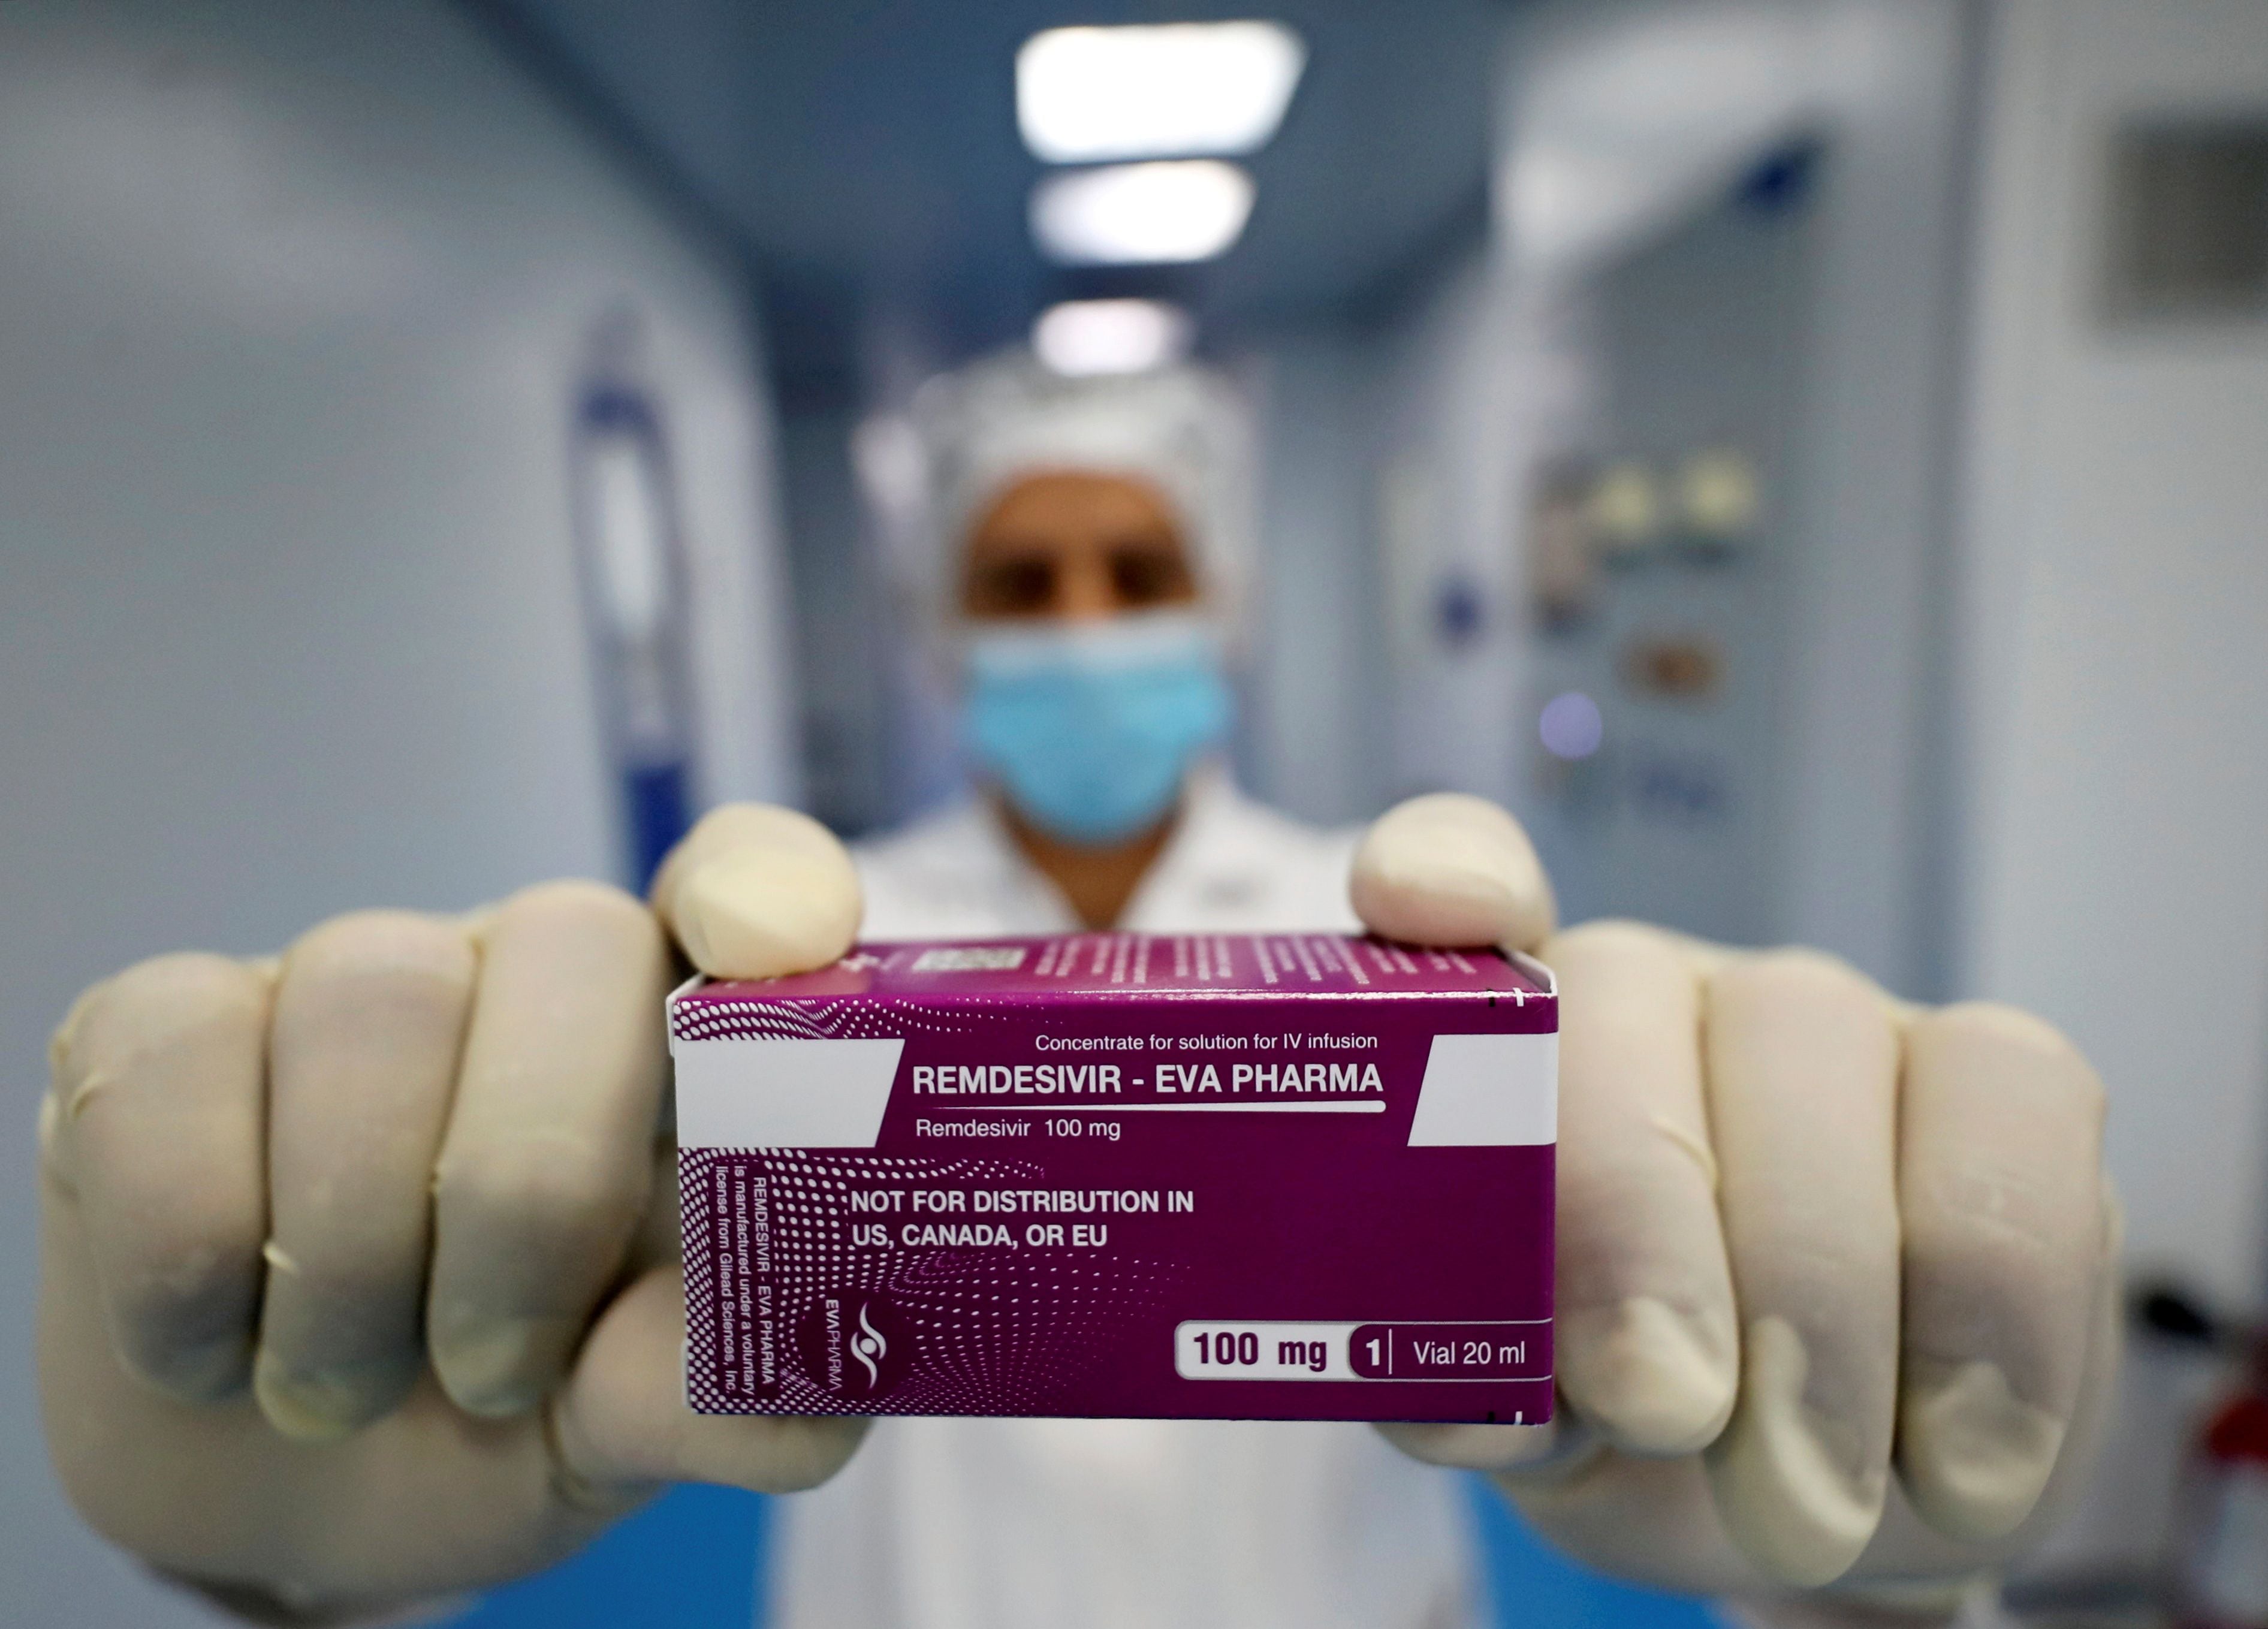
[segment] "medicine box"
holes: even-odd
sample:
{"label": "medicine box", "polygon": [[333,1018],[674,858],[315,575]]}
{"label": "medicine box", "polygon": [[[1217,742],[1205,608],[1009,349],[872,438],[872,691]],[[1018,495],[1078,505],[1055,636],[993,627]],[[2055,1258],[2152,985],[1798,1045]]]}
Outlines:
{"label": "medicine box", "polygon": [[689,983],[669,999],[688,1313],[687,1398],[703,1412],[998,1415],[1539,1422],[1550,1417],[1557,1000],[1546,969],[1491,950],[1432,950],[1329,934],[1153,936],[1110,933],[974,942],[867,944],[819,972],[766,981]]}

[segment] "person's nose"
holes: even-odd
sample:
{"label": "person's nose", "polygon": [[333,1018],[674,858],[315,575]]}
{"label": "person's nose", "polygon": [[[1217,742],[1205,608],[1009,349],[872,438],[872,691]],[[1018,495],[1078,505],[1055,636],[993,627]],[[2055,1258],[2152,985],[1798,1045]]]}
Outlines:
{"label": "person's nose", "polygon": [[1103,621],[1123,612],[1126,608],[1108,561],[1098,555],[1075,557],[1064,563],[1057,578],[1057,615],[1063,621],[1075,623]]}

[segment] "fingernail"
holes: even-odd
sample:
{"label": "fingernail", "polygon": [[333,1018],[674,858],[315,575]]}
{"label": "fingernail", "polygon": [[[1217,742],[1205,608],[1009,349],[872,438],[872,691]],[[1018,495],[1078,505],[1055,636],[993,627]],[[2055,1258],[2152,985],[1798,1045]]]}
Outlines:
{"label": "fingernail", "polygon": [[1872,1464],[1855,1430],[1832,1421],[1805,1400],[1810,1365],[1803,1338],[1786,1319],[1769,1316],[1749,1325],[1742,1358],[1743,1384],[1731,1422],[1705,1457],[1715,1505],[1727,1530],[1756,1566],[1775,1581],[1797,1588],[1817,1588],[1835,1581],[1855,1564],[1879,1525],[1887,1492],[1887,1465]]}
{"label": "fingernail", "polygon": [[230,1337],[202,1345],[168,1347],[161,1352],[123,1353],[128,1367],[148,1385],[183,1403],[202,1405],[222,1401],[242,1391],[252,1364],[250,1338]]}
{"label": "fingernail", "polygon": [[501,1418],[523,1413],[535,1406],[570,1360],[580,1329],[572,1320],[551,1318],[518,1319],[486,1318],[458,1333],[437,1336],[433,1343],[435,1368],[446,1393],[460,1410],[482,1417]]}
{"label": "fingernail", "polygon": [[1548,888],[1539,881],[1532,889],[1520,881],[1515,867],[1453,851],[1390,854],[1359,868],[1352,880],[1352,901],[1359,914],[1373,929],[1394,937],[1425,942],[1480,944],[1508,940],[1523,944],[1538,940],[1548,932],[1550,917]]}
{"label": "fingernail", "polygon": [[674,913],[683,947],[695,963],[713,975],[728,977],[766,977],[823,966],[842,954],[855,935],[860,904],[855,873],[820,858],[775,850],[727,854],[703,864],[684,881]]}
{"label": "fingernail", "polygon": [[1554,913],[1550,888],[1521,829],[1506,813],[1478,799],[1441,793],[1403,804],[1379,819],[1358,852],[1351,884],[1356,909],[1373,929],[1394,936],[1440,943],[1538,942],[1550,930]]}
{"label": "fingernail", "polygon": [[1388,848],[1383,871],[1389,879],[1404,886],[1450,891],[1491,893],[1507,903],[1528,881],[1528,867],[1508,835],[1460,821],[1441,820],[1398,835],[1401,840]]}
{"label": "fingernail", "polygon": [[252,1370],[252,1393],[276,1431],[304,1443],[334,1443],[388,1412],[409,1389],[393,1375],[314,1375],[294,1372],[264,1352]]}
{"label": "fingernail", "polygon": [[1997,1540],[2013,1532],[2033,1510],[2060,1454],[2066,1422],[2016,1397],[1999,1367],[1980,1360],[1959,1363],[1909,1357],[1901,1401],[1900,1432],[1902,1471],[1916,1508],[1931,1525],[1952,1538],[1970,1542]]}
{"label": "fingernail", "polygon": [[1715,1440],[1725,1428],[1737,1395],[1737,1345],[1729,1316],[1709,1318],[1673,1308],[1657,1297],[1639,1296],[1603,1307],[1562,1309],[1556,1335],[1560,1384],[1580,1412],[1624,1451],[1645,1456],[1671,1456],[1696,1452]]}

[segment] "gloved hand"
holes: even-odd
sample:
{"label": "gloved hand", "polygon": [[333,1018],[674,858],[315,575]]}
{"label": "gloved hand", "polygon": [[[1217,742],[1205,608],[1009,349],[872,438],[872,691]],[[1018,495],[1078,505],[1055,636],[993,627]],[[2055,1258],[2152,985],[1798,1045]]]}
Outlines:
{"label": "gloved hand", "polygon": [[85,992],[56,1035],[41,1123],[43,1210],[39,1361],[45,1426],[62,1482],[91,1523],[153,1566],[265,1622],[337,1622],[522,1574],[559,1556],[672,1480],[785,1491],[818,1483],[844,1463],[862,1429],[855,1420],[699,1418],[681,1402],[682,1308],[660,1006],[673,973],[660,918],[695,962],[718,974],[764,975],[824,965],[851,942],[862,905],[849,857],[816,823],[784,811],[743,807],[714,814],[671,857],[652,911],[618,890],[581,881],[542,885],[468,920],[372,911],[328,921],[269,962],[184,954],[141,963]]}
{"label": "gloved hand", "polygon": [[2082,1057],[2053,1028],[2014,1009],[1976,1002],[1932,1011],[1902,1006],[1847,966],[1816,952],[1736,953],[1633,923],[1600,923],[1554,935],[1552,896],[1523,833],[1493,805],[1447,794],[1403,803],[1370,829],[1353,864],[1353,904],[1373,931],[1422,944],[1498,943],[1537,955],[1558,977],[1562,1006],[1555,1424],[1544,1427],[1393,1426],[1387,1434],[1422,1459],[1490,1470],[1537,1529],[1576,1559],[1628,1579],[1690,1592],[1789,1601],[1821,1587],[1876,1603],[1943,1604],[2036,1537],[2084,1462],[2116,1360],[2115,1219],[2100,1164],[2103,1089]]}

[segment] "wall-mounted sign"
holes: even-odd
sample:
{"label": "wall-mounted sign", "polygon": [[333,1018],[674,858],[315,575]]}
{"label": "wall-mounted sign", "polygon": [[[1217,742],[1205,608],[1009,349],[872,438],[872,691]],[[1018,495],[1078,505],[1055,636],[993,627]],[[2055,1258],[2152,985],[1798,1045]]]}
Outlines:
{"label": "wall-mounted sign", "polygon": [[687,571],[662,419],[645,391],[620,377],[603,373],[585,383],[573,409],[571,461],[573,516],[600,718],[607,749],[618,777],[630,875],[641,888],[689,823],[695,807],[693,704],[688,656]]}
{"label": "wall-mounted sign", "polygon": [[1646,699],[1683,702],[1705,702],[1713,697],[1720,688],[1725,667],[1723,653],[1714,640],[1700,636],[1650,636],[1633,640],[1624,650],[1620,665],[1624,686],[1635,695]]}

